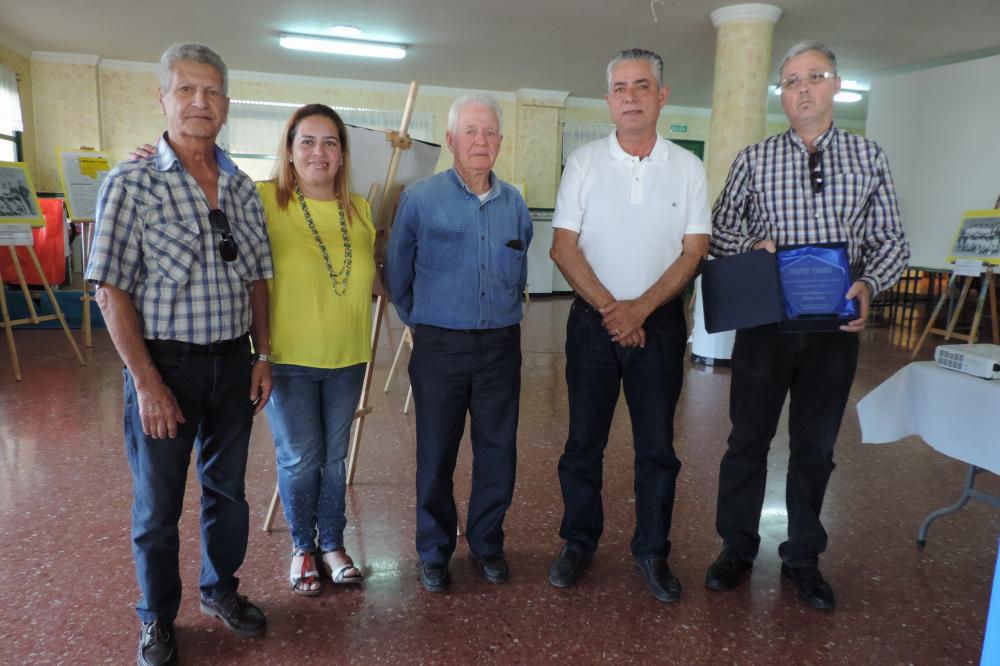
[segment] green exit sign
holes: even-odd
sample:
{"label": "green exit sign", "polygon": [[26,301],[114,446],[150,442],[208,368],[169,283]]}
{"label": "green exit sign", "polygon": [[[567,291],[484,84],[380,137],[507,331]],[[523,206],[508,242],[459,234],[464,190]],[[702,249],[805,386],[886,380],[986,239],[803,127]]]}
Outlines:
{"label": "green exit sign", "polygon": [[686,133],[688,130],[688,126],[685,124],[671,124],[669,128],[671,132]]}

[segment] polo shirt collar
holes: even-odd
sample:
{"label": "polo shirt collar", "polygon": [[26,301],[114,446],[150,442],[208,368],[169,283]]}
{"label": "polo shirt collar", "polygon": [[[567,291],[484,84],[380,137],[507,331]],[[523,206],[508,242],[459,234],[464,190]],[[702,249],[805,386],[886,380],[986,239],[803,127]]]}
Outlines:
{"label": "polo shirt collar", "polygon": [[[172,149],[167,139],[167,132],[164,132],[157,146],[157,152],[155,156],[155,168],[160,172],[172,170],[174,164],[181,164],[175,153]],[[225,153],[218,145],[214,145],[214,157],[221,171],[230,176],[234,176],[239,169],[236,165]]]}
{"label": "polo shirt collar", "polygon": [[[612,131],[607,138],[608,146],[612,159],[617,160],[628,160],[633,159],[636,157],[628,153],[622,148],[617,138],[616,131]],[[649,156],[650,160],[656,162],[666,162],[668,158],[668,142],[657,134],[654,146]]]}

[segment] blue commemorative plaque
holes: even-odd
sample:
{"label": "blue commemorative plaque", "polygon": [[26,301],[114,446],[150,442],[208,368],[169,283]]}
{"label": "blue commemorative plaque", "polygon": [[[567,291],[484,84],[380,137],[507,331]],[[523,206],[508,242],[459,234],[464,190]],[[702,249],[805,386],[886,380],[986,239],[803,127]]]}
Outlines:
{"label": "blue commemorative plaque", "polygon": [[846,293],[851,285],[850,267],[845,245],[841,244],[831,245],[810,245],[779,248],[777,255],[779,279],[786,322],[801,322],[809,330],[836,330],[842,323],[857,318],[857,306],[853,299],[846,299]]}

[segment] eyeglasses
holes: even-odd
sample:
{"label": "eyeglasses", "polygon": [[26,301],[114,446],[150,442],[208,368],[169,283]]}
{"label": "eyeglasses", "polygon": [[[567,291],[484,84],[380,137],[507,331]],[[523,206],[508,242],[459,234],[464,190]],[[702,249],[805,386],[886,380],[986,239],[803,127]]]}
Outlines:
{"label": "eyeglasses", "polygon": [[799,88],[804,81],[811,85],[816,86],[827,79],[833,78],[837,76],[836,72],[830,71],[819,72],[813,71],[806,74],[803,78],[797,75],[793,75],[782,80],[779,85],[784,90],[794,90]]}
{"label": "eyeglasses", "polygon": [[214,209],[209,212],[209,221],[213,230],[221,234],[221,239],[218,245],[218,250],[221,257],[227,263],[235,260],[238,255],[238,249],[234,238],[232,234],[228,219],[223,211],[219,209]]}
{"label": "eyeglasses", "polygon": [[823,192],[824,180],[822,161],[822,151],[817,151],[809,155],[808,163],[810,184],[813,193],[816,194]]}

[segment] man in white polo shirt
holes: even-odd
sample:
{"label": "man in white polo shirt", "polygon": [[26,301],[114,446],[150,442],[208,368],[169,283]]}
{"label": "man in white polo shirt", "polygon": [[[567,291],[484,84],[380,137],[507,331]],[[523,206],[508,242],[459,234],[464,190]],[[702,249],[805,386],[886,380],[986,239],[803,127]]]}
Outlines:
{"label": "man in white polo shirt", "polygon": [[557,198],[551,256],[576,292],[567,324],[567,379],[570,417],[569,436],[558,467],[564,506],[560,535],[566,542],[549,571],[549,582],[559,588],[573,584],[590,561],[603,530],[602,461],[619,392],[623,386],[632,423],[635,453],[636,526],[630,549],[652,595],[665,603],[679,600],[681,586],[667,564],[672,509],[680,463],[673,449],[673,418],[682,383],[687,332],[681,295],[708,249],[711,228],[703,166],[696,156],[657,135],[656,124],[670,91],[662,79],[662,58],[641,48],[620,52],[606,67],[609,90],[606,100],[617,130],[606,138],[578,148],[568,159]]}

